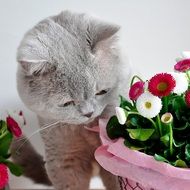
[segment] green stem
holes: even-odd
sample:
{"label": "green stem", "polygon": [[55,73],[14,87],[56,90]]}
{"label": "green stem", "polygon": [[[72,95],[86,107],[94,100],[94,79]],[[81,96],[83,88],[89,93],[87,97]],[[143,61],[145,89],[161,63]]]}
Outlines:
{"label": "green stem", "polygon": [[187,75],[189,82],[190,80],[190,76],[188,71],[186,71],[186,77]]}
{"label": "green stem", "polygon": [[131,81],[130,86],[131,87],[133,85],[134,81],[136,78],[141,81],[143,82],[143,80],[139,77],[140,76],[134,75]]}
{"label": "green stem", "polygon": [[136,109],[136,104],[134,100],[132,101],[133,103],[133,105]]}
{"label": "green stem", "polygon": [[172,125],[170,122],[169,126],[170,134],[170,154],[172,157],[173,153],[173,132]]}
{"label": "green stem", "polygon": [[8,130],[0,136],[0,140],[1,139],[7,135],[9,133]]}
{"label": "green stem", "polygon": [[157,116],[157,122],[159,130],[160,135],[162,138],[162,126],[159,114]]}
{"label": "green stem", "polygon": [[165,113],[169,112],[168,111],[168,97],[166,96],[164,97],[163,98],[163,108]]}

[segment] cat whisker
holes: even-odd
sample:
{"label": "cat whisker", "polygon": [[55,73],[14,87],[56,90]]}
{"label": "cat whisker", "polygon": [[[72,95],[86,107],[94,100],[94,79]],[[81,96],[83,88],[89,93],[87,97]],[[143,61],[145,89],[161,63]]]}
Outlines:
{"label": "cat whisker", "polygon": [[[40,132],[44,132],[43,131],[50,128],[51,127],[51,129],[57,127],[56,123],[57,124],[61,122],[62,121],[57,121],[53,123],[47,125],[47,124],[43,126],[41,126],[43,127],[35,131],[28,137],[24,137],[17,140],[16,139],[17,143],[19,141],[23,141],[23,143],[19,146],[15,152],[17,154],[19,154],[20,149],[23,147],[25,143],[29,141],[32,137]],[[51,126],[55,125],[54,127]],[[48,132],[49,133],[51,130]]]}

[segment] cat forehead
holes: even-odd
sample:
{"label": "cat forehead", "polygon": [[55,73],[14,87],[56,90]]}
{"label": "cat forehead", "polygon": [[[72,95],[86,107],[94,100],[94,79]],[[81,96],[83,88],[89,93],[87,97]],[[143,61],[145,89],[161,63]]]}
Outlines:
{"label": "cat forehead", "polygon": [[[42,57],[48,58],[48,60],[52,62],[53,61],[58,62],[61,60],[65,60],[66,63],[69,62],[73,61],[77,62],[84,61],[88,60],[90,57],[89,50],[87,46],[87,43],[85,39],[82,35],[74,35],[72,32],[49,19],[42,21],[39,25],[37,25],[35,29],[30,32],[34,34],[32,35],[28,35],[27,37],[30,44],[33,45],[33,51],[37,50],[41,50],[33,53],[35,54],[35,53]],[[27,42],[27,39],[24,40]]]}

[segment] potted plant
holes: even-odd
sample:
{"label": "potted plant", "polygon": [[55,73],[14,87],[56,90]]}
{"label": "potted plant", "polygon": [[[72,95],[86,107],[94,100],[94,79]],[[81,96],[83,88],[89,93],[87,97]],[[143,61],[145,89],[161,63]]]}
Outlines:
{"label": "potted plant", "polygon": [[116,108],[116,115],[110,118],[109,121],[104,120],[100,120],[100,135],[103,145],[96,150],[95,157],[102,167],[119,177],[121,189],[133,190],[189,190],[190,188],[190,100],[190,75],[189,77],[190,63],[190,52],[184,52],[182,57],[174,67],[176,72],[164,73],[157,74],[145,82],[137,76],[134,76],[131,82],[131,87],[129,91],[130,102],[120,95],[120,106]]}
{"label": "potted plant", "polygon": [[9,178],[8,169],[13,175],[20,176],[22,173],[22,168],[19,166],[15,164],[10,160],[9,159],[11,155],[10,152],[10,148],[13,138],[17,138],[21,136],[23,134],[19,125],[23,123],[24,125],[24,121],[23,117],[22,112],[16,113],[18,112],[13,112],[7,116],[6,120],[0,120],[0,189],[6,190],[10,188],[8,186]]}

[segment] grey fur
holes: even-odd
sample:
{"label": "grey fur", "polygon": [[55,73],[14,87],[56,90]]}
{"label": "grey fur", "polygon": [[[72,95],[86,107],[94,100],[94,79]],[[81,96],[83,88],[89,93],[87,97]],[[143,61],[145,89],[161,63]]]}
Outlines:
{"label": "grey fur", "polygon": [[[19,63],[18,67],[17,78],[18,91],[21,98],[28,108],[35,112],[39,119],[40,126],[42,127],[46,124],[56,121],[62,121],[60,127],[65,126],[65,129],[58,129],[58,134],[54,128],[53,136],[48,133],[42,135],[46,150],[47,169],[49,177],[53,184],[57,189],[80,189],[79,187],[76,188],[71,185],[64,186],[64,174],[60,172],[60,176],[55,179],[53,166],[58,166],[51,163],[53,159],[59,165],[58,161],[64,155],[59,155],[55,156],[56,148],[58,149],[58,143],[63,144],[59,152],[64,149],[60,154],[69,155],[67,148],[69,136],[78,131],[81,126],[89,123],[100,116],[110,116],[113,112],[107,110],[111,107],[113,110],[118,101],[118,95],[124,93],[119,90],[123,88],[127,89],[127,84],[125,87],[121,85],[129,78],[129,68],[121,61],[121,54],[117,43],[119,26],[104,22],[83,14],[72,13],[68,11],[64,11],[58,15],[50,17],[42,21],[26,33],[18,49],[17,59]],[[96,139],[92,149],[101,144],[97,135],[92,134],[92,139]],[[81,181],[81,189],[87,188]],[[86,148],[81,143],[81,149],[86,150]],[[85,157],[84,152],[81,152],[81,157]],[[51,141],[53,137],[57,140],[55,142]],[[92,142],[89,138],[86,142]],[[89,113],[92,114],[89,119]]]}

